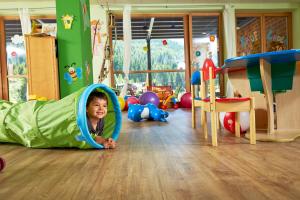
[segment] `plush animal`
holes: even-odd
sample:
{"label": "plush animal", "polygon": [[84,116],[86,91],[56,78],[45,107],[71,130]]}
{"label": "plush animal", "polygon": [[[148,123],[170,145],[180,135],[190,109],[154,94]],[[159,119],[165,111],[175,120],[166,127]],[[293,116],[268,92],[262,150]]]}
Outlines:
{"label": "plush animal", "polygon": [[149,103],[145,105],[135,104],[129,104],[128,114],[128,118],[133,121],[138,122],[144,119],[147,119],[156,121],[167,122],[166,118],[168,117],[169,113],[158,108],[153,104],[151,103]]}

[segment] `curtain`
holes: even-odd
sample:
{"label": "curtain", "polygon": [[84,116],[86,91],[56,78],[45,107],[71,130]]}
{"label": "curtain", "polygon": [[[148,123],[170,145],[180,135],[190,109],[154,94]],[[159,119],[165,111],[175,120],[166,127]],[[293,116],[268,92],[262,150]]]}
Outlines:
{"label": "curtain", "polygon": [[23,9],[18,9],[18,11],[21,23],[22,32],[23,36],[24,34],[28,34],[31,33],[31,22],[29,13],[28,8],[21,8]]}
{"label": "curtain", "polygon": [[126,95],[129,78],[128,79],[130,65],[131,57],[131,42],[132,38],[131,29],[131,5],[126,5],[124,6],[123,17],[123,26],[124,44],[124,55],[123,66],[123,70],[125,77],[124,76],[125,83],[124,81],[124,86],[122,89],[120,96],[124,96]]}
{"label": "curtain", "polygon": [[[236,39],[235,20],[235,10],[233,6],[229,4],[226,4],[223,12],[225,39],[225,43],[226,57],[224,58],[231,58],[236,56]],[[224,79],[227,80],[225,84],[226,88],[226,96],[229,97],[233,97],[234,95],[234,93],[232,85],[229,79],[227,78]]]}

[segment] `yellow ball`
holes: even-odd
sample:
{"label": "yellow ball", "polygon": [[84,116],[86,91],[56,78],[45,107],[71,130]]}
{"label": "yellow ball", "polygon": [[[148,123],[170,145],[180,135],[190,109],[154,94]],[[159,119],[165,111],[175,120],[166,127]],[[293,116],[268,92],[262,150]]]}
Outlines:
{"label": "yellow ball", "polygon": [[125,101],[123,97],[118,96],[118,100],[120,105],[120,109],[123,110],[125,106]]}

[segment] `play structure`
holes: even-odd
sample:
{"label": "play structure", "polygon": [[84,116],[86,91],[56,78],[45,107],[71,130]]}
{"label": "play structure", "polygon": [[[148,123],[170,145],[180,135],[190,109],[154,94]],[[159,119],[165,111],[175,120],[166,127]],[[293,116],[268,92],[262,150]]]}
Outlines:
{"label": "play structure", "polygon": [[[238,57],[225,60],[224,68],[228,70],[229,79],[232,83],[235,89],[242,93],[242,95],[251,95],[256,97],[255,105],[256,111],[261,111],[261,113],[256,116],[261,118],[256,122],[267,121],[265,130],[257,131],[265,134],[257,134],[257,140],[264,141],[281,141],[279,142],[291,141],[300,135],[300,124],[299,126],[300,114],[299,112],[300,108],[299,102],[300,92],[300,82],[299,75],[300,73],[299,62],[297,67],[297,60],[300,61],[300,50],[283,50],[285,51],[270,52]],[[266,112],[266,119],[262,118],[264,112]],[[250,137],[247,133],[245,137]],[[234,72],[238,70],[238,74]]]}
{"label": "play structure", "polygon": [[145,105],[135,104],[129,104],[128,115],[128,119],[137,122],[141,121],[145,119],[152,120],[156,121],[167,122],[166,118],[169,116],[168,112],[162,110],[157,108],[157,106],[151,103],[149,103]]}
{"label": "play structure", "polygon": [[[169,108],[172,108],[177,109],[179,106],[178,99],[177,99],[179,91],[180,91],[181,87],[178,87],[174,93],[171,86],[149,86],[148,85],[147,90],[152,92],[155,93],[158,98],[159,101],[158,105],[161,109],[165,110]],[[155,97],[154,96],[155,102],[158,99]],[[154,103],[157,104],[156,102]],[[150,101],[149,103],[151,103]]]}
{"label": "play structure", "polygon": [[38,148],[65,147],[76,147],[81,149],[92,148],[96,148],[101,149],[103,146],[95,142],[93,138],[90,134],[87,126],[86,107],[87,99],[90,93],[95,89],[105,93],[108,98],[108,112],[104,119],[105,123],[103,137],[106,138],[110,137],[117,141],[121,127],[121,112],[118,100],[115,92],[108,87],[102,84],[94,84],[89,87],[83,88],[76,92],[58,101],[31,101],[15,104],[1,100],[0,103],[0,142],[21,144],[27,147]]}

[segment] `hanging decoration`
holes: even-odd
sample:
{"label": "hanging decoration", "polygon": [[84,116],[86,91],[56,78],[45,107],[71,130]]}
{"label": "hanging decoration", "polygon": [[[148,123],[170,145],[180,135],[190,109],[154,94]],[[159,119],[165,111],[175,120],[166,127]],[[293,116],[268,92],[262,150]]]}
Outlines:
{"label": "hanging decoration", "polygon": [[162,44],[165,46],[168,44],[166,39],[164,39],[163,41],[162,39]]}
{"label": "hanging decoration", "polygon": [[215,36],[213,35],[211,35],[209,36],[210,42],[214,42],[215,40]]}
{"label": "hanging decoration", "polygon": [[[99,21],[101,20],[92,20],[91,22],[91,26],[92,42],[92,50],[94,56],[96,51],[97,55],[101,54],[100,53],[100,50],[99,50],[101,42],[101,35],[100,33],[102,22]],[[96,50],[97,48],[97,52]]]}
{"label": "hanging decoration", "polygon": [[63,15],[62,18],[65,30],[66,29],[71,29],[72,27],[73,22],[74,18],[74,16],[73,15],[65,14],[67,15]]}
{"label": "hanging decoration", "polygon": [[195,53],[196,57],[197,57],[201,56],[201,52],[200,51],[196,51]]}
{"label": "hanging decoration", "polygon": [[124,6],[123,15],[123,26],[124,46],[124,51],[123,64],[124,80],[124,85],[121,91],[120,96],[124,96],[126,95],[129,81],[129,72],[131,57],[131,45],[132,41],[131,22],[131,5],[126,5]]}
{"label": "hanging decoration", "polygon": [[146,46],[144,46],[143,49],[146,53],[148,51],[148,47]]}
{"label": "hanging decoration", "polygon": [[11,56],[14,57],[18,56],[17,55],[17,54],[14,50],[12,53],[11,51]]}
{"label": "hanging decoration", "polygon": [[13,44],[18,45],[25,43],[24,42],[24,37],[19,35],[13,35],[15,36],[11,37],[11,40]]}

